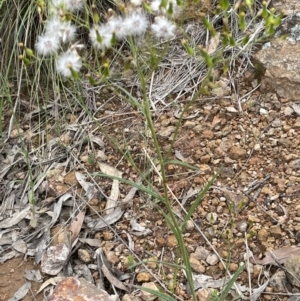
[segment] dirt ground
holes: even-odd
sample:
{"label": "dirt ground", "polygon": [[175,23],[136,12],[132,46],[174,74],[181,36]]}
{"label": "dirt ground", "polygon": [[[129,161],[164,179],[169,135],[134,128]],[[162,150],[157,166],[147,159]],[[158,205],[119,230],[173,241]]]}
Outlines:
{"label": "dirt ground", "polygon": [[[244,256],[248,247],[256,258],[262,258],[267,251],[299,245],[300,193],[299,161],[300,153],[300,118],[292,108],[290,100],[278,98],[276,94],[257,90],[253,92],[251,85],[240,83],[239,95],[233,94],[227,89],[222,96],[216,97],[199,98],[185,115],[170,157],[198,168],[196,172],[173,163],[167,164],[167,181],[174,211],[179,220],[192,205],[196,195],[188,196],[190,191],[201,190],[215,172],[220,171],[220,174],[191,217],[194,223],[189,223],[185,230],[184,237],[191,260],[193,273],[211,276],[214,280],[221,279],[226,274],[224,266],[214,257],[213,247],[226,264],[230,272],[234,273],[244,260]],[[77,151],[77,157],[81,163],[76,166],[76,171],[87,172],[95,179],[105,194],[110,195],[111,181],[100,178],[91,173],[99,171],[97,159],[121,171],[123,178],[137,181],[138,175],[135,169],[107,138],[118,141],[120,150],[129,150],[133,159],[141,170],[146,170],[157,155],[141,114],[118,100],[114,99],[105,104],[96,116],[102,123],[102,131],[93,123],[83,130],[103,139],[105,147],[83,144]],[[139,190],[130,203],[125,204],[125,215],[109,229],[98,231],[89,231],[83,227],[84,237],[102,240],[102,246],[109,262],[123,272],[128,272],[128,246],[124,244],[130,234],[134,243],[134,253],[142,260],[157,260],[174,262],[178,251],[176,240],[159,211],[153,204],[155,200]],[[30,260],[26,262],[19,258],[6,262],[1,268],[0,300],[8,300],[25,281],[23,277],[24,269],[35,268]],[[163,154],[167,153],[178,118],[178,109],[170,106],[167,110],[159,110],[152,115]],[[80,189],[75,176],[74,168],[69,170],[58,168],[59,175],[49,176],[47,193],[41,194],[41,205],[47,197],[56,197],[60,193],[76,190],[77,196]],[[139,284],[156,279],[163,281],[170,288],[174,279],[174,268],[164,265],[149,264],[152,275],[139,267],[134,270]],[[240,285],[249,285],[249,280],[254,288],[263,284],[261,276],[268,269],[268,280],[280,269],[274,267],[270,270],[262,265],[254,264],[250,275],[245,269],[238,278]],[[272,280],[267,293],[261,294],[261,300],[272,300],[274,292],[279,300],[287,300],[289,297],[279,295],[286,292],[287,287],[297,293],[297,287],[272,285]],[[176,277],[175,289],[176,295],[183,299],[188,299],[184,275],[179,271]],[[95,218],[94,211],[101,212],[105,206],[105,200],[94,198],[85,215]],[[136,219],[138,223],[151,230],[147,237],[132,231],[131,219]],[[161,181],[157,172],[153,171],[148,178],[158,191],[162,193]],[[60,140],[72,147],[78,142],[73,139],[76,131],[61,135]],[[33,284],[32,290],[24,300],[42,300],[42,296],[33,297],[40,284]],[[131,187],[120,183],[120,199],[124,198]],[[74,254],[71,260],[73,264],[78,265],[79,254]],[[82,246],[93,257],[94,248]],[[99,275],[93,271],[94,282],[99,281]],[[103,129],[108,132],[106,138],[103,134]],[[186,103],[189,99],[182,99],[182,104]],[[246,100],[241,97],[248,94]],[[71,116],[75,121],[77,116]],[[100,99],[98,104],[102,106]]]}
{"label": "dirt ground", "polygon": [[[1,264],[0,269],[0,301],[6,301],[12,298],[15,293],[20,287],[26,283],[26,279],[24,277],[25,270],[30,270],[40,268],[35,265],[33,261],[29,259],[25,261],[20,257],[19,258],[15,258],[5,262],[5,263]],[[43,301],[43,292],[36,294],[38,291],[42,283],[31,282],[31,289],[29,293],[21,300],[26,301]]]}

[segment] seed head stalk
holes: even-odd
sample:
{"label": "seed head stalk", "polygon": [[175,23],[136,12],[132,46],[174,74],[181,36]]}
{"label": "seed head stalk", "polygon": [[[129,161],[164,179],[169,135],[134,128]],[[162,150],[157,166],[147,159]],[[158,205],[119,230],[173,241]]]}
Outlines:
{"label": "seed head stalk", "polygon": [[179,247],[182,252],[184,265],[185,265],[186,276],[188,281],[193,298],[193,300],[197,300],[197,298],[194,289],[191,267],[187,251],[185,245],[184,240],[180,226],[177,221],[172,209],[171,202],[169,201],[167,183],[166,177],[165,162],[157,137],[154,127],[150,109],[149,100],[147,97],[147,93],[146,80],[141,68],[139,64],[138,54],[132,35],[129,38],[130,45],[132,52],[141,86],[143,98],[143,109],[147,124],[151,132],[151,135],[158,158],[160,164],[162,180],[163,184],[163,189],[165,204],[169,215],[171,219],[173,230],[174,228],[174,234],[177,240]]}

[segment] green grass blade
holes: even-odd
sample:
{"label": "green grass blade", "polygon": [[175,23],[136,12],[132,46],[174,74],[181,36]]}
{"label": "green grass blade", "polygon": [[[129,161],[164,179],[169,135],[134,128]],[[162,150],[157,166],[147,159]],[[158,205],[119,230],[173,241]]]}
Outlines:
{"label": "green grass blade", "polygon": [[147,288],[139,286],[133,286],[136,288],[146,292],[150,293],[159,298],[162,300],[167,301],[175,301],[177,300],[172,297],[159,291],[157,291]]}

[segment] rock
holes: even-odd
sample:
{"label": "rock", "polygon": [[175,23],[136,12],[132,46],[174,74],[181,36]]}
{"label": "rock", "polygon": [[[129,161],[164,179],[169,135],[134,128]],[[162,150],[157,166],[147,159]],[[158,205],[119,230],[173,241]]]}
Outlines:
{"label": "rock", "polygon": [[199,274],[203,274],[205,272],[205,268],[201,263],[200,261],[193,257],[190,257],[190,261],[191,267],[193,271]]}
{"label": "rock", "polygon": [[293,161],[289,162],[289,166],[294,170],[299,170],[300,168],[300,159],[295,159],[297,160],[291,160]]}
{"label": "rock", "polygon": [[299,193],[300,191],[300,184],[297,184],[290,186],[286,189],[286,193],[287,195]]}
{"label": "rock", "polygon": [[236,272],[237,271],[239,267],[238,264],[234,263],[230,263],[229,266],[229,271],[234,272]]}
{"label": "rock", "polygon": [[262,242],[266,242],[269,235],[269,234],[267,230],[263,228],[264,229],[259,230],[257,236],[259,241]]}
{"label": "rock", "polygon": [[115,252],[111,251],[107,251],[109,252],[106,252],[106,257],[109,263],[114,264],[112,265],[117,265],[117,262],[118,264],[120,260],[119,256],[116,256]]}
{"label": "rock", "polygon": [[248,225],[249,224],[245,221],[240,221],[238,224],[237,228],[239,232],[243,233],[247,231]]}
{"label": "rock", "polygon": [[286,276],[284,271],[281,270],[277,270],[274,275],[270,278],[270,282],[269,283],[270,287],[272,287],[274,292],[285,292],[287,287],[287,281]]}
{"label": "rock", "polygon": [[209,301],[211,296],[211,293],[209,289],[205,288],[200,288],[202,289],[199,289],[196,293],[197,296],[199,301]]}
{"label": "rock", "polygon": [[256,278],[260,276],[260,274],[261,276],[264,270],[263,266],[259,265],[254,265],[253,268],[253,277]]}
{"label": "rock", "polygon": [[240,159],[244,159],[245,158],[247,153],[246,152],[245,150],[240,147],[236,146],[233,146],[229,151],[229,157],[232,159],[236,160]]}
{"label": "rock", "polygon": [[295,12],[300,11],[300,2],[297,0],[273,0],[272,3],[272,5],[278,12],[282,11],[286,14],[284,15],[293,15]]}
{"label": "rock", "polygon": [[79,249],[77,253],[78,253],[78,256],[80,260],[81,260],[85,263],[89,263],[91,260],[91,256],[89,252],[85,249]]}
{"label": "rock", "polygon": [[[141,289],[141,298],[145,301],[152,301],[156,299],[157,298],[156,296]],[[159,292],[159,290],[154,282],[150,282],[148,283],[144,283],[142,284],[142,288],[151,289],[151,290]]]}
{"label": "rock", "polygon": [[213,139],[214,135],[214,132],[210,130],[204,130],[201,136],[201,138],[206,139]]}
{"label": "rock", "polygon": [[141,301],[142,299],[140,297],[133,295],[125,294],[122,299],[122,301]]}
{"label": "rock", "polygon": [[212,265],[216,265],[219,261],[219,260],[216,254],[212,254],[208,256],[206,260],[207,263],[212,266]]}
{"label": "rock", "polygon": [[260,111],[260,115],[268,115],[269,114],[268,110],[264,109],[265,108],[260,108],[259,113]]}
{"label": "rock", "polygon": [[151,279],[151,275],[147,272],[141,272],[137,274],[136,279],[139,282],[149,282]]}
{"label": "rock", "polygon": [[300,287],[300,283],[299,278],[300,280],[300,255],[291,255],[286,261],[284,265],[285,265],[285,268],[291,273],[287,273],[287,278],[291,284],[296,286],[299,287]]}
{"label": "rock", "polygon": [[[266,91],[275,92],[282,98],[287,98],[293,100],[299,100],[300,96],[300,76],[298,71],[300,67],[300,49],[298,43],[296,43],[287,39],[278,38],[272,40],[269,47],[262,47],[254,56],[261,66],[256,69],[260,69],[262,74],[261,91]],[[298,26],[296,23],[294,27]]]}
{"label": "rock", "polygon": [[93,301],[119,301],[119,297],[116,295],[109,295],[105,290],[99,289],[95,286],[86,280],[82,278],[69,277],[63,279],[59,281],[53,293],[49,298],[49,301],[72,301],[76,300]]}
{"label": "rock", "polygon": [[198,248],[197,246],[195,253],[191,254],[191,256],[192,256],[198,260],[201,260],[206,261],[207,257],[210,255],[210,251],[201,246],[199,246]]}
{"label": "rock", "polygon": [[285,116],[289,116],[293,114],[294,112],[294,111],[291,107],[287,107],[285,108],[284,109],[284,114]]}
{"label": "rock", "polygon": [[171,248],[173,248],[177,246],[178,244],[177,240],[175,236],[176,235],[170,235],[168,238],[167,242],[167,246]]}
{"label": "rock", "polygon": [[281,238],[282,236],[282,231],[280,226],[278,225],[276,226],[274,226],[270,227],[269,232],[270,234],[276,238]]}
{"label": "rock", "polygon": [[188,220],[186,224],[186,230],[189,231],[193,230],[195,228],[194,223],[192,220]]}
{"label": "rock", "polygon": [[158,130],[157,135],[161,136],[162,137],[166,138],[170,137],[170,135],[174,132],[176,127],[174,126],[170,126],[163,128],[159,129],[159,132]]}
{"label": "rock", "polygon": [[200,157],[200,161],[201,163],[205,163],[205,164],[210,162],[211,158],[210,155],[206,154],[206,155]]}
{"label": "rock", "polygon": [[196,126],[196,122],[195,121],[187,120],[184,124],[183,126],[187,128],[191,129]]}
{"label": "rock", "polygon": [[166,240],[162,237],[158,237],[156,240],[158,246],[161,247],[165,245],[166,244]]}
{"label": "rock", "polygon": [[157,264],[158,258],[156,257],[151,257],[148,259],[147,266],[147,267],[153,270],[157,268]]}

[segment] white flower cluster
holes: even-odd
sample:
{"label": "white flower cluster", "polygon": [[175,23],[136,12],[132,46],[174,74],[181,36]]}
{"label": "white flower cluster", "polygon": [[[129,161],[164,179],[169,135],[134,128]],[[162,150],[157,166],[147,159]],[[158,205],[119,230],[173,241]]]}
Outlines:
{"label": "white flower cluster", "polygon": [[[132,7],[122,16],[115,15],[109,18],[106,23],[94,24],[89,33],[89,37],[93,47],[99,50],[104,50],[111,47],[114,41],[123,39],[129,36],[138,37],[142,36],[150,29],[152,33],[156,38],[163,39],[170,39],[174,37],[176,32],[176,26],[169,18],[178,15],[179,9],[176,0],[151,0],[147,5],[155,16],[154,22],[150,25],[150,17],[143,8],[143,0],[131,0]],[[48,0],[50,9],[52,13],[46,24],[44,34],[37,37],[36,50],[38,54],[45,57],[55,55],[57,71],[66,77],[70,77],[79,72],[82,66],[82,59],[78,54],[75,47],[71,46],[68,51],[62,51],[75,42],[77,27],[70,21],[66,21],[65,13],[72,14],[84,10],[85,0]]]}

